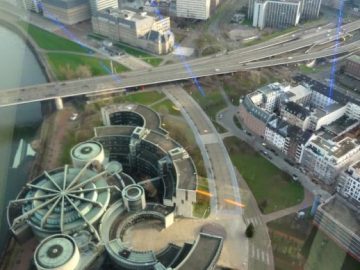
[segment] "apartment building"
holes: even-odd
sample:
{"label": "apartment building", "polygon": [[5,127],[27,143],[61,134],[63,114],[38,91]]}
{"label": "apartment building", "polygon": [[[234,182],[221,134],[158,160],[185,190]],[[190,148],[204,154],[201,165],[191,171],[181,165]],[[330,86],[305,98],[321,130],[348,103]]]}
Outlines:
{"label": "apartment building", "polygon": [[322,181],[326,184],[332,184],[342,169],[346,167],[350,163],[359,158],[360,145],[358,144],[356,139],[346,137],[339,141],[328,140],[319,136],[314,136],[305,146],[302,157],[301,163],[307,170],[313,174],[312,176]]}

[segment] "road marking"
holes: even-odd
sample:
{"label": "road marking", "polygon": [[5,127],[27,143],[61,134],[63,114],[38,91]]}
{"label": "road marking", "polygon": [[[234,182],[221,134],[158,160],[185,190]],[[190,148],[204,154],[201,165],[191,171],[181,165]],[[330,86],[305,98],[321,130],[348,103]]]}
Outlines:
{"label": "road marking", "polygon": [[261,252],[261,257],[263,262],[265,262],[265,255],[263,249]]}
{"label": "road marking", "polygon": [[251,257],[254,258],[255,256],[255,247],[252,243],[251,248],[252,246],[251,250],[252,248],[252,253]]}
{"label": "road marking", "polygon": [[256,252],[256,256],[257,260],[260,260],[260,251],[257,247]]}
{"label": "road marking", "polygon": [[269,255],[270,254],[266,253],[266,261],[267,265],[270,265],[270,262]]}

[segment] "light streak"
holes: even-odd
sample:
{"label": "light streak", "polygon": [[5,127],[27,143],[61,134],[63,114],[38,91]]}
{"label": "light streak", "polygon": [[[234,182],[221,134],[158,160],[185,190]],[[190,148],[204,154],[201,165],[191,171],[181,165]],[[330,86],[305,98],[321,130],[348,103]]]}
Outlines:
{"label": "light streak", "polygon": [[241,208],[245,208],[245,205],[239,202],[233,201],[235,200],[228,199],[224,199],[225,202],[239,207]]}
{"label": "light streak", "polygon": [[337,63],[337,59],[336,55],[339,47],[340,41],[341,26],[343,21],[343,14],[344,0],[340,0],[339,7],[339,8],[336,31],[336,37],[334,51],[330,74],[329,88],[328,97],[328,106],[331,105],[331,102],[333,94],[334,88],[335,78]]}

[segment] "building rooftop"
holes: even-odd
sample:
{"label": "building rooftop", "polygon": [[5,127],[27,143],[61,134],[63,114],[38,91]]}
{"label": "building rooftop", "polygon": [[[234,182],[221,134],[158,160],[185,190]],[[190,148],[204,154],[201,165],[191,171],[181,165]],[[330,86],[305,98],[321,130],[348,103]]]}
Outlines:
{"label": "building rooftop", "polygon": [[250,96],[249,95],[245,97],[243,101],[243,104],[247,111],[255,117],[262,121],[262,122],[266,123],[271,119],[273,118],[273,114],[266,111],[262,109],[255,104],[253,102]]}
{"label": "building rooftop", "polygon": [[354,163],[349,166],[354,170],[357,175],[360,175],[360,160],[358,161],[357,161]]}
{"label": "building rooftop", "polygon": [[360,106],[360,98],[358,98],[352,97],[341,92],[335,88],[333,89],[332,94],[329,90],[329,86],[322,83],[302,74],[297,75],[292,78],[299,83],[303,84],[305,87],[309,87],[310,89],[318,92],[324,95],[329,97],[331,95],[331,99],[343,104],[345,104],[349,102],[356,104]]}
{"label": "building rooftop", "polygon": [[89,1],[87,0],[42,0],[42,3],[52,5],[57,7],[60,8],[68,9],[73,8],[77,6],[86,4],[89,5]]}
{"label": "building rooftop", "polygon": [[202,233],[201,233],[185,261],[176,268],[176,270],[185,270],[194,269],[201,270],[212,269],[214,263],[217,259],[221,250],[223,242],[223,238]]}
{"label": "building rooftop", "polygon": [[310,110],[292,101],[288,102],[284,105],[284,110],[289,113],[293,115],[302,120],[305,120],[306,118],[306,117],[310,116]]}
{"label": "building rooftop", "polygon": [[349,56],[346,60],[360,64],[360,55],[352,54],[354,55]]}
{"label": "building rooftop", "polygon": [[286,93],[286,94],[290,101],[296,101],[305,97],[311,94],[311,91],[307,88],[302,85],[298,85],[298,86],[290,88]]}
{"label": "building rooftop", "polygon": [[151,14],[147,12],[129,8],[125,9],[122,9],[110,7],[99,12],[99,15],[108,15],[114,18],[121,20],[135,22],[135,23],[149,18],[157,20],[160,18],[154,14]]}
{"label": "building rooftop", "polygon": [[275,118],[271,120],[267,123],[267,127],[275,131],[279,134],[283,136],[283,137],[287,137],[288,136],[288,132],[289,124],[285,121],[278,117]]}
{"label": "building rooftop", "polygon": [[311,142],[316,145],[324,151],[326,155],[330,156],[334,156],[335,158],[339,158],[345,155],[352,150],[358,146],[354,141],[353,139],[347,137],[338,142],[334,142],[330,140],[326,140],[318,136],[313,140]]}
{"label": "building rooftop", "polygon": [[358,211],[348,204],[345,199],[339,196],[335,196],[320,207],[326,214],[330,215],[332,219],[336,221],[336,223],[350,231],[358,237],[360,237],[360,221]]}

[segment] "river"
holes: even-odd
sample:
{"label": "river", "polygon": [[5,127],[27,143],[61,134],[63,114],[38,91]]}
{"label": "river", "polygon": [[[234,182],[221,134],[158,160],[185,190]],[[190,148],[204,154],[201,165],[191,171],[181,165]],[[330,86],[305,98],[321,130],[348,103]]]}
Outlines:
{"label": "river", "polygon": [[[6,207],[9,200],[14,199],[21,188],[27,180],[28,166],[31,157],[23,154],[21,158],[22,162],[13,162],[21,139],[24,140],[24,148],[34,137],[42,121],[41,104],[38,102],[23,105],[0,108],[0,218],[0,250],[3,250],[4,245],[9,234],[8,226],[6,220]],[[46,79],[34,54],[26,44],[23,39],[13,32],[5,28],[0,25],[0,90],[35,84],[44,83]]]}

